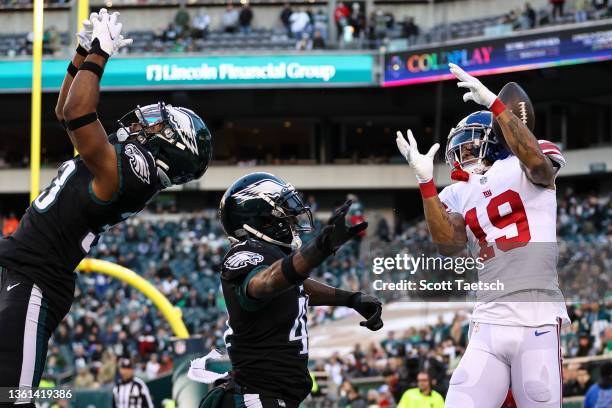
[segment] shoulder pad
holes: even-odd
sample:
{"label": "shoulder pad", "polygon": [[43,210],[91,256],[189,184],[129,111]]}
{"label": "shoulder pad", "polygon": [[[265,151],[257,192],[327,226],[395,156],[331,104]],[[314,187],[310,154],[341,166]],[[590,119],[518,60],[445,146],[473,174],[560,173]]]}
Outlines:
{"label": "shoulder pad", "polygon": [[277,260],[282,258],[286,255],[280,249],[273,245],[256,240],[248,239],[233,246],[228,252],[224,258],[221,270],[221,276],[223,279],[230,280],[241,277],[246,276],[253,268],[261,266],[269,266]]}

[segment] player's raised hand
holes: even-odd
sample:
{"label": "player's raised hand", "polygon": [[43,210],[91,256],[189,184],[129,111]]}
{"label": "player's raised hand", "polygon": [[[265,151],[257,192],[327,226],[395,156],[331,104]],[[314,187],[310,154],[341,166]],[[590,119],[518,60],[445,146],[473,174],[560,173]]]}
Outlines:
{"label": "player's raised hand", "polygon": [[115,54],[121,48],[132,43],[132,39],[126,39],[120,34],[123,26],[118,20],[119,15],[118,11],[110,15],[102,9],[97,20],[91,21],[93,27],[92,34],[92,48],[98,48],[109,56]]}
{"label": "player's raised hand", "polygon": [[373,331],[377,331],[383,327],[383,322],[381,317],[382,313],[382,303],[376,298],[362,292],[354,293],[349,300],[349,306],[356,311],[367,320],[360,322],[360,326],[365,327]]}
{"label": "player's raised hand", "polygon": [[433,172],[434,166],[433,161],[434,157],[440,146],[438,142],[430,147],[429,151],[424,155],[419,153],[417,143],[410,129],[407,129],[407,141],[401,131],[397,131],[396,143],[400,152],[405,158],[414,172],[419,183],[426,183],[433,179]]}
{"label": "player's raised hand", "polygon": [[358,235],[361,232],[367,228],[368,224],[366,221],[353,226],[347,226],[346,216],[352,203],[352,200],[347,200],[343,206],[336,210],[333,216],[329,219],[328,224],[321,232],[320,237],[320,242],[323,250],[327,253],[335,253],[342,245]]}
{"label": "player's raised hand", "polygon": [[490,108],[497,96],[481,83],[481,81],[467,73],[463,69],[457,65],[452,63],[449,63],[450,72],[460,81],[456,85],[461,88],[465,88],[469,91],[463,95],[463,99],[466,103],[469,99],[488,108]]}
{"label": "player's raised hand", "polygon": [[[89,19],[87,19],[82,22],[83,28],[77,33],[77,37],[79,45],[89,52],[91,48],[91,44],[93,32],[93,20],[99,20],[99,14],[95,12],[92,12],[89,17]],[[102,12],[107,12],[104,8],[99,11]]]}

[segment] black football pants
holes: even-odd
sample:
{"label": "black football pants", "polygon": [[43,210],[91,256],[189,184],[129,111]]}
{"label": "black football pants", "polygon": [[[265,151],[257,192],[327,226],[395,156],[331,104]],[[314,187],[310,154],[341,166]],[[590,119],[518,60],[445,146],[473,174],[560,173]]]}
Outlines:
{"label": "black football pants", "polygon": [[[36,284],[27,278],[0,267],[0,387],[38,387],[44,369],[49,339],[53,332],[70,309],[73,299],[69,299],[61,305],[52,304]],[[30,401],[19,401],[15,403],[0,402],[0,407],[35,407]]]}

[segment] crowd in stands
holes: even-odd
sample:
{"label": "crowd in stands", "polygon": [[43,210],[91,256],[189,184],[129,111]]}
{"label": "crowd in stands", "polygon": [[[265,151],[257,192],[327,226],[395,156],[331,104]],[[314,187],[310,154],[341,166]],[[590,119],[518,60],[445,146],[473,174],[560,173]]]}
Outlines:
{"label": "crowd in stands", "polygon": [[[207,347],[223,348],[223,333],[225,329],[225,311],[217,274],[223,255],[229,246],[213,210],[186,214],[176,213],[176,209],[159,207],[156,211],[144,214],[114,228],[102,236],[91,256],[118,263],[139,273],[165,294],[173,305],[181,308],[189,332],[204,335]],[[171,372],[173,364],[168,341],[172,331],[159,312],[136,289],[102,275],[80,273],[76,299],[69,315],[60,325],[50,344],[45,377],[56,383],[71,382],[77,387],[96,388],[112,382],[116,374],[118,357],[129,355],[134,360],[137,377],[148,379]],[[400,401],[408,389],[427,389],[428,384],[443,397],[448,387],[449,375],[457,365],[467,343],[468,315],[458,311],[450,322],[441,316],[436,324],[422,327],[408,327],[401,333],[388,332],[385,341],[362,348],[358,344],[351,354],[316,361],[313,368],[328,373],[331,382],[325,398],[355,406],[356,400],[377,401],[381,405]],[[576,357],[612,354],[612,335],[610,295],[612,288],[608,272],[612,267],[612,201],[609,195],[577,195],[570,188],[558,197],[558,230],[560,245],[559,277],[570,304],[571,327],[563,332],[562,345],[564,357]],[[369,258],[381,242],[394,248],[403,247],[416,254],[433,251],[424,222],[400,221],[394,231],[382,217],[378,226],[373,225],[363,243],[344,248],[313,274],[315,278],[346,289],[356,290],[370,287]],[[571,364],[565,367],[565,395],[583,395],[592,382],[593,370],[587,364]],[[349,313],[345,308],[313,308],[310,319],[312,325],[322,324]],[[353,379],[382,375],[384,385],[361,393]],[[17,218],[12,214],[3,219],[2,232],[8,235],[15,227]],[[357,204],[350,213],[352,221],[359,222],[365,213],[355,196]],[[379,292],[386,302],[400,299],[395,292]],[[316,199],[311,195],[307,200],[317,214]]]}
{"label": "crowd in stands", "polygon": [[[134,43],[121,51],[133,53],[201,52],[240,49],[301,50],[315,50],[333,47],[356,49],[376,49],[394,42],[396,47],[402,42],[407,46],[484,35],[495,35],[547,25],[584,21],[612,16],[612,3],[605,0],[550,0],[550,7],[536,10],[527,2],[522,9],[511,10],[504,14],[477,17],[464,21],[445,22],[423,30],[414,18],[408,15],[398,17],[391,12],[380,9],[365,10],[361,2],[339,2],[331,15],[322,7],[316,9],[298,4],[286,3],[279,15],[277,23],[268,27],[253,27],[253,21],[259,5],[242,2],[238,7],[229,1],[217,27],[212,25],[211,17],[205,8],[200,8],[192,18],[184,4],[178,7],[174,18],[164,30],[127,31],[127,36],[134,39]],[[0,36],[0,55],[29,55],[32,48],[32,34],[23,35],[17,34]],[[72,41],[67,32],[58,33],[55,27],[45,30],[44,51],[48,54],[57,54]],[[29,0],[0,0],[0,9],[27,5]],[[329,21],[335,25],[337,38],[330,38]],[[62,0],[54,0],[48,4],[62,4]],[[152,2],[146,2],[141,5],[151,6]]]}

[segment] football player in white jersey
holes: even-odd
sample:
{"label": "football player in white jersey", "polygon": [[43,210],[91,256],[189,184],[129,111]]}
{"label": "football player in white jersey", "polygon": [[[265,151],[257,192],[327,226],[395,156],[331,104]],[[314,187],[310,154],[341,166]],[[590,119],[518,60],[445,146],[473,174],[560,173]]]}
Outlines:
{"label": "football player in white jersey", "polygon": [[[499,408],[505,399],[510,385],[518,408],[562,407],[561,359],[559,337],[561,325],[569,322],[557,276],[555,176],[566,160],[554,144],[536,139],[525,123],[511,112],[500,99],[479,81],[454,64],[450,64],[451,71],[459,80],[458,86],[469,90],[462,99],[471,100],[489,109],[470,114],[451,130],[447,141],[446,160],[454,168],[453,179],[460,181],[447,187],[438,195],[433,179],[433,158],[440,145],[434,144],[426,154],[419,153],[416,142],[409,129],[406,138],[398,131],[397,144],[418,179],[427,223],[433,240],[443,255],[455,255],[467,245],[471,255],[484,259],[484,268],[478,272],[480,282],[503,282],[504,291],[480,291],[471,320],[470,340],[466,351],[451,379],[445,408]],[[494,130],[495,120],[501,129],[500,136]],[[519,113],[524,120],[525,111]]]}

